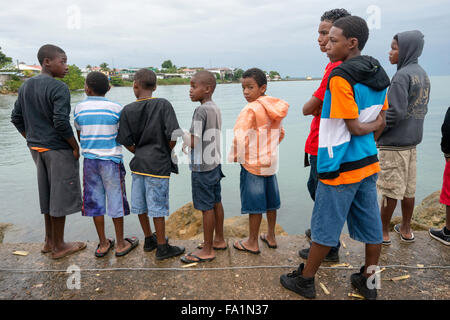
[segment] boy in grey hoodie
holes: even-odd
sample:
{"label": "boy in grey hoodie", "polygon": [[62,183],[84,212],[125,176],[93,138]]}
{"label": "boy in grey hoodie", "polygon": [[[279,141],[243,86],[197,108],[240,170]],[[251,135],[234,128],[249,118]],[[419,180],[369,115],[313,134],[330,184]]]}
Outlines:
{"label": "boy in grey hoodie", "polygon": [[407,242],[413,242],[414,238],[410,225],[414,207],[416,183],[416,147],[422,140],[424,119],[427,112],[430,90],[430,81],[425,71],[418,63],[418,58],[422,52],[424,44],[424,35],[419,31],[415,30],[399,33],[393,37],[389,54],[390,63],[397,64],[397,71],[392,79],[388,94],[389,108],[386,113],[386,127],[377,142],[379,151],[381,171],[377,183],[377,187],[382,196],[381,215],[383,226],[383,244],[387,245],[391,243],[389,236],[389,224],[398,200],[401,200],[402,214],[402,223],[395,226],[394,230],[399,233],[402,241]]}

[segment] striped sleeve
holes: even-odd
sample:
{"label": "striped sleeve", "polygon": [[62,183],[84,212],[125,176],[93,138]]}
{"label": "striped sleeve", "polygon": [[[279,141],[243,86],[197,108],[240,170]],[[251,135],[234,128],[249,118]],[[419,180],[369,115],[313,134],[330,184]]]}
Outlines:
{"label": "striped sleeve", "polygon": [[353,89],[349,82],[343,78],[339,76],[335,76],[330,79],[329,86],[330,91],[331,95],[331,99],[330,118],[339,119],[357,119],[359,116],[359,110],[354,97]]}

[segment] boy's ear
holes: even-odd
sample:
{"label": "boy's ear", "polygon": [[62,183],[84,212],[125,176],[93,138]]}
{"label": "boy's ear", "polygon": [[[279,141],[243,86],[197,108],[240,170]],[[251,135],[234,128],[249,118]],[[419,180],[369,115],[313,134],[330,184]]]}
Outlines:
{"label": "boy's ear", "polygon": [[110,86],[109,84],[107,92],[109,92],[111,88],[111,84]]}
{"label": "boy's ear", "polygon": [[84,89],[86,95],[89,96],[91,95],[91,91],[89,87],[85,84]]}
{"label": "boy's ear", "polygon": [[42,65],[43,66],[48,67],[49,64],[51,60],[47,57],[45,58],[44,59]]}
{"label": "boy's ear", "polygon": [[356,38],[349,38],[348,41],[349,45],[349,49],[353,50],[354,48],[358,48],[358,39]]}
{"label": "boy's ear", "polygon": [[267,89],[267,84],[263,84],[260,88],[262,93],[265,94],[265,93]]}

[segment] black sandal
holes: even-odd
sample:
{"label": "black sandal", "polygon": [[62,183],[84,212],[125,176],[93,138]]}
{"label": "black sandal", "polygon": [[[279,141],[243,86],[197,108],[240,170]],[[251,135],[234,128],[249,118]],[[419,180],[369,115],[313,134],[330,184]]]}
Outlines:
{"label": "black sandal", "polygon": [[124,256],[130,252],[139,245],[139,240],[135,237],[131,237],[133,238],[125,238],[124,240],[129,242],[131,245],[129,248],[122,252],[117,252],[115,253],[116,257],[120,257]]}
{"label": "black sandal", "polygon": [[99,251],[100,245],[99,243],[95,252],[95,256],[99,258],[106,256],[113,247],[114,247],[115,241],[110,239],[106,239],[109,241],[110,245],[107,250],[107,251],[103,253]]}
{"label": "black sandal", "polygon": [[[194,253],[190,253],[185,256],[183,256],[180,260],[184,263],[196,263],[209,262],[215,259],[215,257],[209,258],[201,258],[196,255],[192,254]],[[196,259],[198,260],[191,260],[186,257],[192,257]]]}

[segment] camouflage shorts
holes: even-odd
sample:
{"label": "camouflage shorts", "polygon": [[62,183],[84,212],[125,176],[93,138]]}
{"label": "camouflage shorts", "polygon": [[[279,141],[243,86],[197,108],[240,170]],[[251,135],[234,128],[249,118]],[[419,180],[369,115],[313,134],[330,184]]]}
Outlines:
{"label": "camouflage shorts", "polygon": [[377,184],[377,188],[381,195],[393,199],[402,200],[405,198],[414,198],[416,189],[416,148],[400,151],[384,150],[380,150],[379,155],[381,171],[378,178]]}

